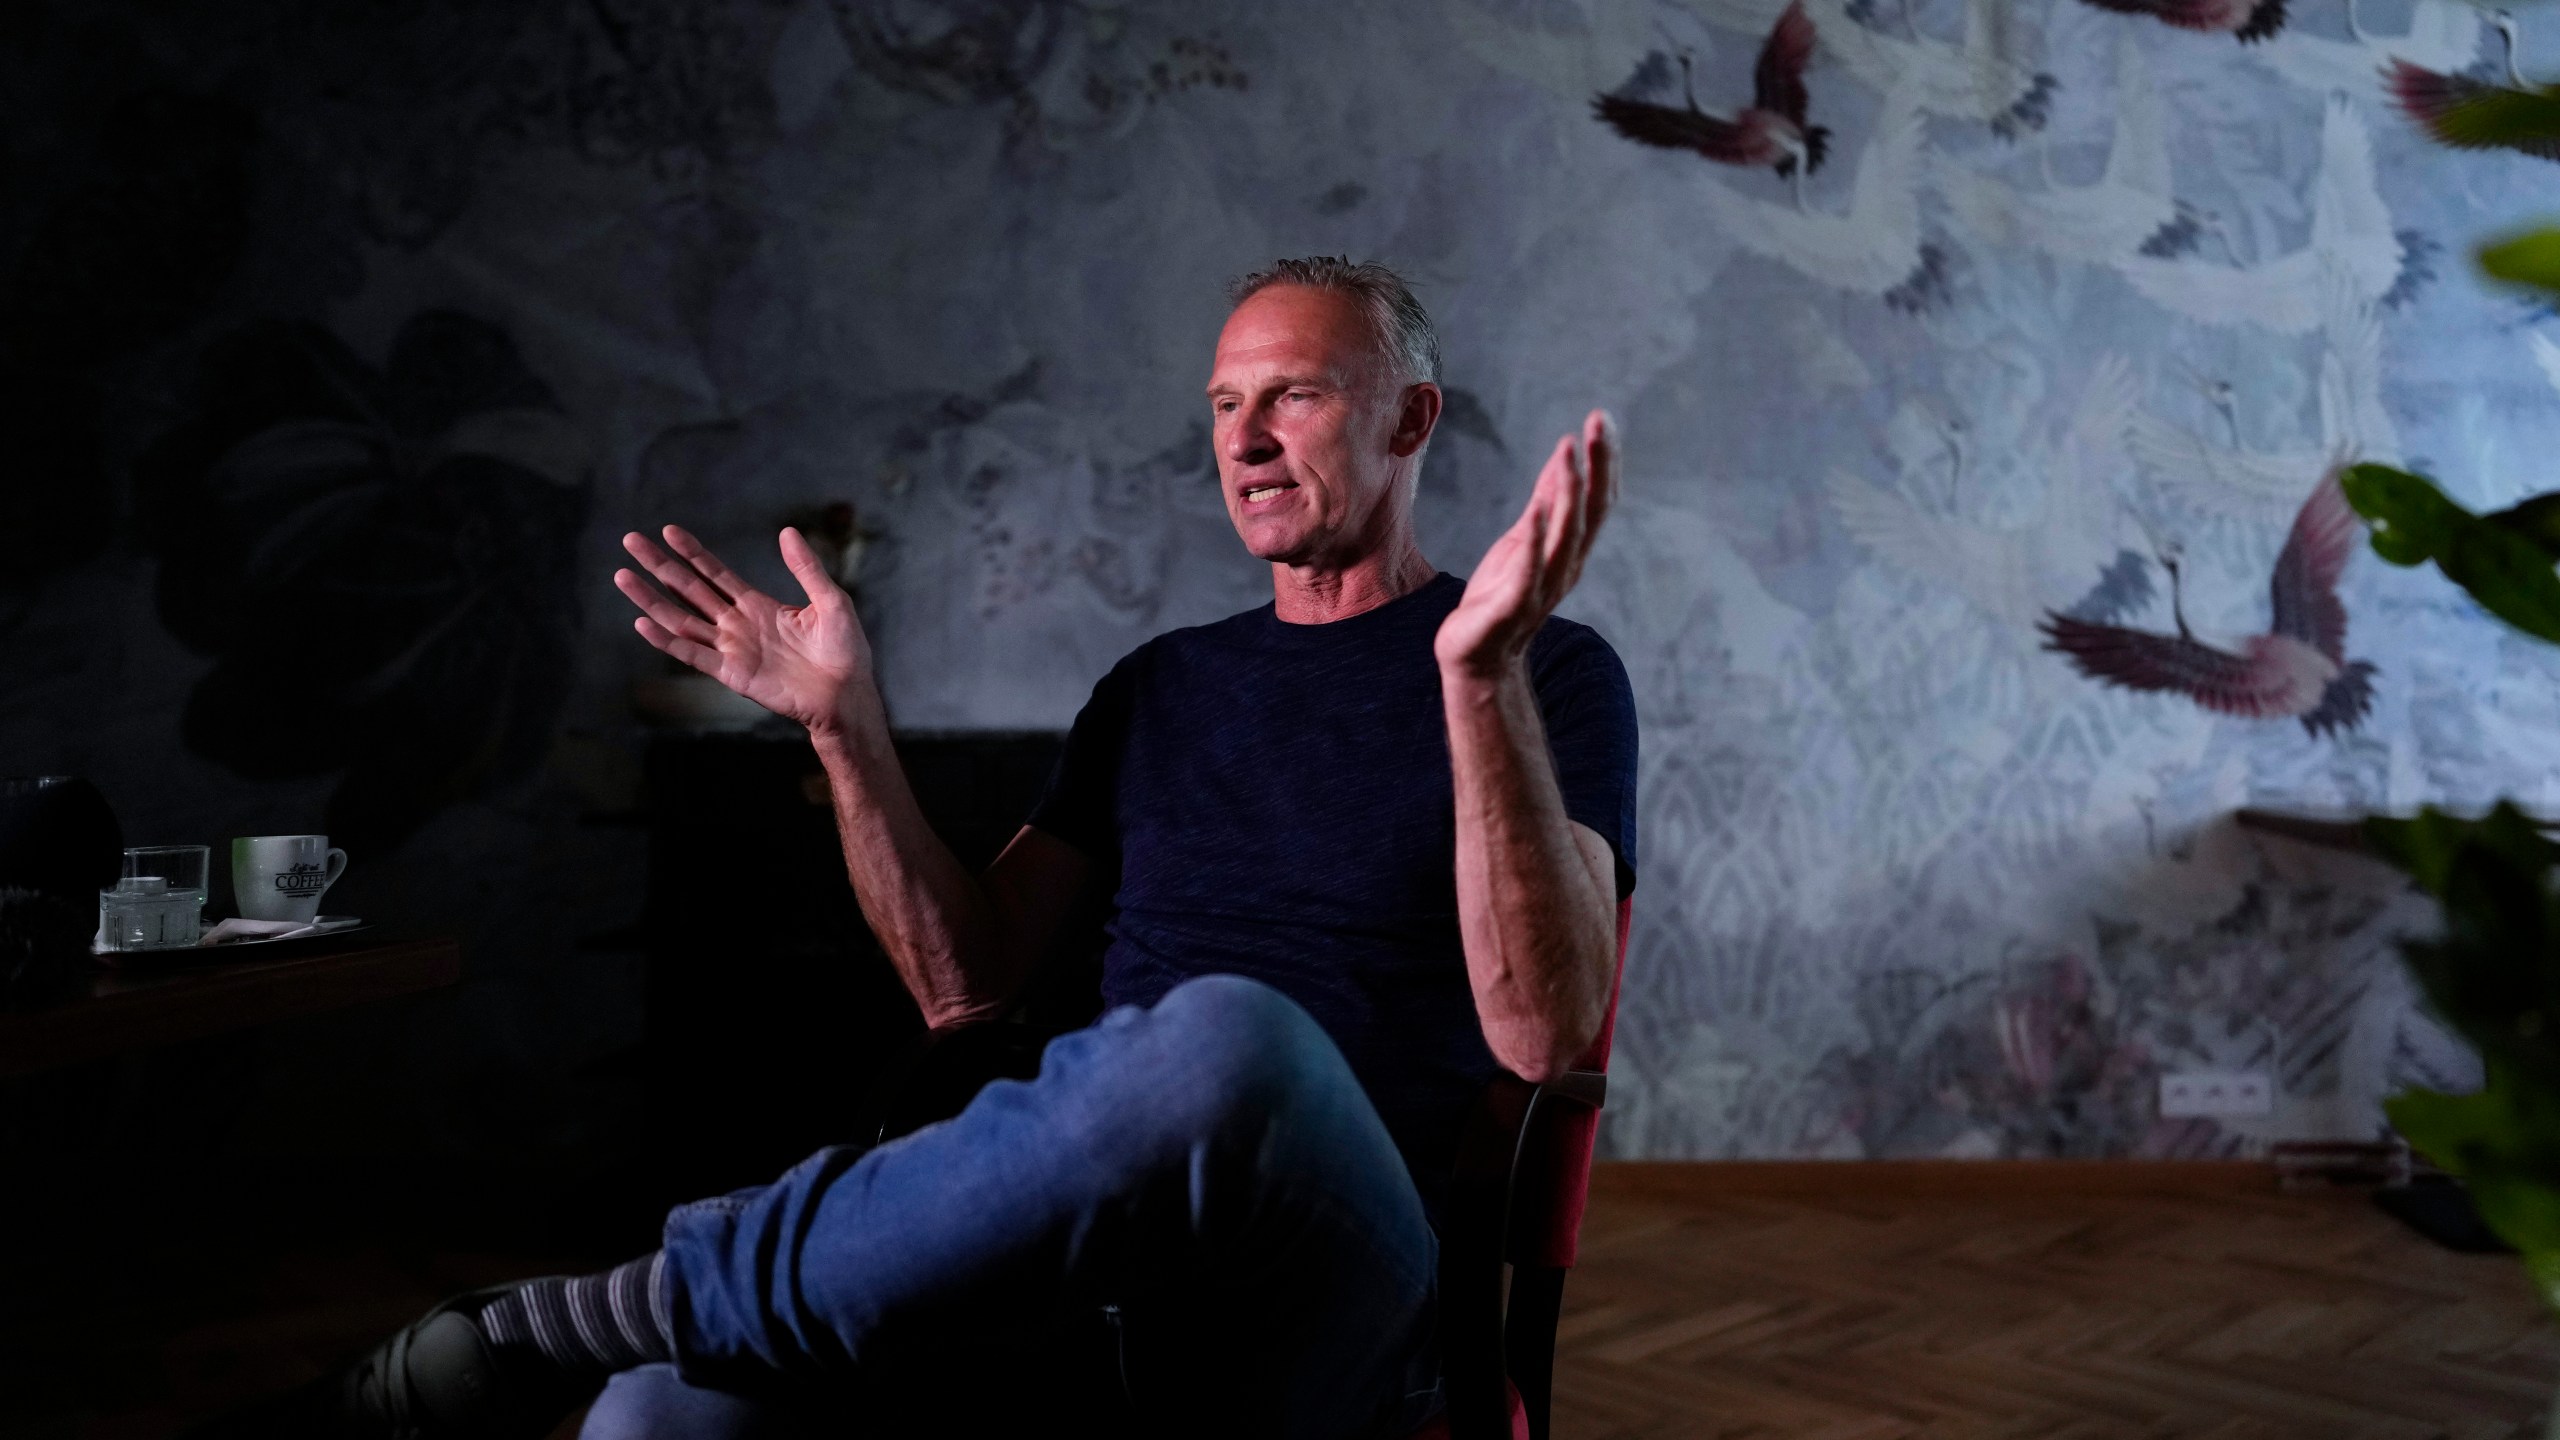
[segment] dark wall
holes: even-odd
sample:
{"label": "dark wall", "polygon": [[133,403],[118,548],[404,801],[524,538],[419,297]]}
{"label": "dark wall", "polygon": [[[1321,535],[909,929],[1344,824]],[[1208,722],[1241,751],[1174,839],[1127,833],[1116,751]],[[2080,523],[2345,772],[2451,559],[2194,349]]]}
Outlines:
{"label": "dark wall", "polygon": [[[573,7],[284,5],[230,7],[14,6],[0,22],[6,149],[0,160],[0,413],[14,456],[0,474],[0,772],[87,774],[107,792],[132,843],[223,842],[233,834],[325,830],[354,857],[327,910],[463,939],[471,977],[461,990],[131,1061],[13,1095],[30,1131],[109,1136],[129,1151],[184,1135],[190,1156],[480,1157],[557,1170],[624,1142],[640,1125],[641,958],[635,940],[646,845],[634,821],[642,734],[626,717],[574,715],[601,575],[596,444],[502,308],[416,292],[379,325],[347,312],[449,230],[500,145],[707,158],[757,107],[680,100],[682,36]],[[658,53],[612,53],[617,37]]]}

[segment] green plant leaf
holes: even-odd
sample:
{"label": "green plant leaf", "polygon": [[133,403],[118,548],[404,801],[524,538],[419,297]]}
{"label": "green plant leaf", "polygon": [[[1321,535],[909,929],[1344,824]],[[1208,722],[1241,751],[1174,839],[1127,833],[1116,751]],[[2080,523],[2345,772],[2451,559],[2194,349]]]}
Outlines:
{"label": "green plant leaf", "polygon": [[2545,228],[2524,233],[2482,247],[2477,253],[2478,263],[2484,271],[2495,278],[2548,291],[2560,292],[2560,228]]}
{"label": "green plant leaf", "polygon": [[2524,1251],[2521,1256],[2536,1293],[2548,1309],[2560,1315],[2560,1252]]}
{"label": "green plant leaf", "polygon": [[2560,574],[2555,574],[2552,558],[2532,539],[2483,523],[2465,529],[2449,552],[2436,556],[2439,569],[2499,618],[2545,641],[2560,642]]}
{"label": "green plant leaf", "polygon": [[2402,943],[2403,957],[2424,993],[2429,1009],[2474,1046],[2484,1062],[2485,1084],[2473,1095],[2412,1091],[2385,1102],[2390,1121],[2418,1150],[2464,1180],[2472,1202],[2490,1228],[2518,1250],[2544,1303],[2560,1313],[2560,900],[2552,886],[2560,849],[2536,821],[2503,800],[2482,818],[2466,819],[2429,807],[2407,820],[2373,817],[2365,827],[2374,848],[2441,901],[2441,934]]}
{"label": "green plant leaf", "polygon": [[[2340,481],[2349,504],[2373,525],[2372,547],[2383,559],[2406,566],[2433,559],[2441,572],[2497,617],[2544,640],[2560,643],[2560,576],[2536,529],[2557,517],[2532,501],[2492,519],[2475,515],[2449,498],[2428,478],[2388,466],[2367,463],[2348,467]],[[2552,232],[2554,277],[2560,285],[2560,232]]]}
{"label": "green plant leaf", "polygon": [[2433,111],[2423,123],[2439,142],[2458,148],[2502,147],[2531,150],[2560,134],[2560,98],[2540,91],[2520,92],[2498,87],[2484,89]]}
{"label": "green plant leaf", "polygon": [[2515,91],[2500,87],[2489,88],[2435,111],[2426,126],[2440,142],[2458,148],[2513,148],[2537,154],[2548,141],[2560,135],[2560,98],[2541,90]]}
{"label": "green plant leaf", "polygon": [[2490,1148],[2502,1148],[2507,1140],[2509,1125],[2504,1106],[2485,1094],[2455,1096],[2429,1090],[2413,1090],[2391,1097],[2384,1106],[2392,1126],[2426,1157],[2452,1173],[2468,1177]]}
{"label": "green plant leaf", "polygon": [[2491,1087],[2475,1095],[2455,1096],[2420,1090],[2393,1097],[2385,1106],[2392,1123],[2426,1156],[2463,1178],[2472,1202],[2491,1229],[2521,1252],[2545,1302],[2560,1310],[2560,1152],[2544,1105],[2518,1106],[2525,1093],[2493,1079]]}
{"label": "green plant leaf", "polygon": [[2431,807],[2424,807],[2416,817],[2405,819],[2382,816],[2369,817],[2364,823],[2365,834],[2379,852],[2412,876],[2421,889],[2441,899],[2447,874],[2470,823]]}
{"label": "green plant leaf", "polygon": [[2560,1312],[2560,1252],[2548,1251],[2524,1251],[2523,1256],[2530,1278],[2547,1307]]}
{"label": "green plant leaf", "polygon": [[2351,506],[2372,525],[2374,551],[2392,563],[2411,567],[2450,547],[2464,512],[2425,477],[2384,465],[2361,462],[2341,472],[2341,490]]}
{"label": "green plant leaf", "polygon": [[2492,513],[2483,517],[2486,522],[2520,535],[2533,542],[2556,561],[2560,561],[2560,490],[2532,497],[2506,510]]}
{"label": "green plant leaf", "polygon": [[2560,1189],[2555,1189],[2552,1177],[2495,1173],[2467,1178],[2465,1184],[2475,1209],[2494,1232],[2518,1250],[2538,1293],[2548,1307],[2560,1312]]}
{"label": "green plant leaf", "polygon": [[2402,868],[2443,906],[2441,934],[2402,943],[2403,957],[2433,1010],[2476,1048],[2493,1072],[2519,1085],[2516,1106],[2542,1116],[2555,1148],[2554,1175],[2560,1177],[2560,901],[2551,884],[2560,851],[2535,820],[2503,801],[2480,820],[2468,820],[2428,808],[2410,820],[2368,820],[2365,833],[2377,852]]}
{"label": "green plant leaf", "polygon": [[2465,1179],[2476,1207],[2503,1239],[2525,1253],[2560,1254],[2560,1189],[2553,1188],[2552,1177],[2527,1175],[2502,1169]]}

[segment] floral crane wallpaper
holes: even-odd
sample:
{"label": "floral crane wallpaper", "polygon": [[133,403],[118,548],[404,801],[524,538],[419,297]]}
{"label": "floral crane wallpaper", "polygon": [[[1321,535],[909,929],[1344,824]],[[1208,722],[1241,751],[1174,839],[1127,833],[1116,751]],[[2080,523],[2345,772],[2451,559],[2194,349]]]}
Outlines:
{"label": "floral crane wallpaper", "polygon": [[[1451,401],[1423,481],[1426,549],[1462,571],[1517,509],[1542,445],[1594,401],[1615,407],[1629,435],[1628,497],[1568,612],[1602,627],[1634,675],[1644,728],[1643,857],[1605,1145],[1656,1157],[2219,1155],[2296,1137],[2369,1138],[2395,1085],[2461,1085],[2468,1059],[2414,1008],[2389,946],[2425,913],[2380,866],[2235,826],[2241,807],[2327,813],[2560,798],[2560,665],[2432,576],[2374,564],[2328,478],[2344,457],[2422,464],[2484,507],[2541,487],[2560,425],[2560,317],[2485,289],[2458,260],[2471,238],[2542,212],[2560,173],[2533,156],[2444,152],[2417,135],[2384,71],[2501,83],[2560,69],[2560,23],[2439,0],[1479,0],[1221,7],[1110,0],[590,0],[381,8],[270,1],[225,7],[33,4],[0,23],[0,373],[17,454],[0,475],[0,768],[101,774],[136,832],[214,832],[246,812],[328,827],[375,858],[348,881],[379,912],[471,916],[479,983],[435,1049],[452,1072],[497,1078],[629,1041],[638,976],[571,943],[630,899],[638,850],[579,821],[628,801],[643,735],[628,698],[656,659],[629,637],[607,581],[623,528],[679,519],[778,582],[769,535],[785,518],[849,501],[865,530],[862,593],[900,723],[931,728],[1061,727],[1112,660],[1155,631],[1244,609],[1268,594],[1215,497],[1199,390],[1228,278],[1278,254],[1342,251],[1402,267],[1443,326]],[[2275,1113],[2219,1123],[2156,1116],[2162,1070],[2268,1069]],[[502,1123],[570,1126],[580,1098],[567,1082]]]}

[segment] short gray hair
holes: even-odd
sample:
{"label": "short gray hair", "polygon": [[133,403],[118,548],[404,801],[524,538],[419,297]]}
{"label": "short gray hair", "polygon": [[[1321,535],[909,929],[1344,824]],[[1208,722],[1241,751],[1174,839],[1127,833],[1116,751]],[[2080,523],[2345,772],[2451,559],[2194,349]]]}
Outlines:
{"label": "short gray hair", "polygon": [[1380,356],[1403,383],[1438,383],[1441,364],[1440,346],[1431,319],[1404,280],[1391,269],[1375,262],[1354,262],[1345,257],[1317,256],[1281,259],[1232,283],[1229,294],[1235,306],[1270,286],[1287,284],[1344,296],[1356,303],[1372,330]]}

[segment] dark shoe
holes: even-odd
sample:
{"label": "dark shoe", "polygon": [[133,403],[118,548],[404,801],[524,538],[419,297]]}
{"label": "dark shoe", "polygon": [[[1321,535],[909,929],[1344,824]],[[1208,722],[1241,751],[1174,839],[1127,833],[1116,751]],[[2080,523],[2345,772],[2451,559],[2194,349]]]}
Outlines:
{"label": "dark shoe", "polygon": [[473,1318],[483,1306],[527,1282],[516,1282],[450,1298],[351,1363],[288,1395],[217,1418],[187,1433],[191,1440],[539,1440],[600,1388],[597,1377],[568,1375],[532,1353],[501,1351],[490,1343]]}

